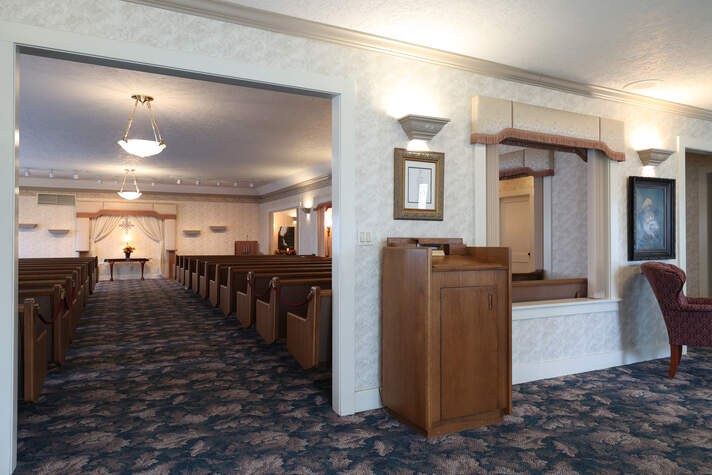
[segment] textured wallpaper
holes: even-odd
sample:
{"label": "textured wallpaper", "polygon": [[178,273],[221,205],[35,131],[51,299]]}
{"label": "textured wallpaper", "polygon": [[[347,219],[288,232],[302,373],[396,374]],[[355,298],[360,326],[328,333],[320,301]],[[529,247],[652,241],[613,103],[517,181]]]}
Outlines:
{"label": "textured wallpaper", "polygon": [[[52,205],[37,205],[37,197],[33,194],[28,196],[24,195],[18,196],[18,218],[20,224],[38,224],[34,229],[20,229],[18,233],[18,254],[20,258],[41,257],[74,257],[78,254],[74,251],[75,237],[74,233],[76,212],[74,206]],[[69,229],[68,233],[63,235],[51,234],[48,229]]]}
{"label": "textured wallpaper", "polygon": [[[356,203],[356,229],[373,233],[374,245],[356,248],[356,359],[357,389],[379,386],[380,259],[382,246],[387,236],[429,236],[462,237],[471,244],[474,230],[472,147],[469,143],[471,96],[484,95],[625,121],[626,161],[612,165],[611,200],[614,240],[612,244],[616,294],[624,300],[617,318],[617,329],[600,333],[596,319],[569,319],[561,323],[572,338],[567,344],[585,354],[587,348],[609,345],[624,349],[645,342],[666,344],[661,317],[647,283],[641,280],[637,264],[626,261],[626,188],[628,175],[641,175],[642,166],[635,150],[652,146],[674,150],[678,134],[712,141],[712,123],[628,105],[578,96],[529,85],[524,85],[398,57],[270,32],[113,0],[5,0],[0,17],[11,21],[184,52],[206,55],[284,70],[295,70],[352,80],[356,86],[355,127],[352,132],[356,150]],[[409,113],[432,115],[452,119],[432,142],[431,149],[445,153],[445,187],[444,218],[443,222],[393,221],[393,147],[404,147],[408,140],[395,118]],[[518,338],[513,341],[519,359],[539,360],[542,349]],[[527,338],[547,338],[553,329],[546,318],[526,330]],[[675,155],[655,169],[659,177],[676,177],[677,163]]]}
{"label": "textured wallpaper", "polygon": [[556,152],[555,157],[555,176],[551,177],[552,183],[552,270],[550,277],[554,279],[586,277],[588,273],[587,204],[587,163],[575,154]]}

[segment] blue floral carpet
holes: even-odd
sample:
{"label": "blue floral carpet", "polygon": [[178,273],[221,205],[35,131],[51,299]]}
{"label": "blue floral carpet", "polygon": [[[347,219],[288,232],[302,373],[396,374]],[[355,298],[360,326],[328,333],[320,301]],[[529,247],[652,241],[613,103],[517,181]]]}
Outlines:
{"label": "blue floral carpet", "polygon": [[503,424],[427,440],[378,410],[341,418],[331,411],[329,373],[322,370],[304,372],[282,346],[261,344],[253,330],[240,330],[237,323],[171,280],[100,282],[86,310],[64,367],[50,372],[39,404],[19,404],[17,473],[314,473],[334,472],[361,473],[712,473],[712,351],[696,349],[684,357],[675,380],[666,379],[667,359],[514,386],[514,412]]}

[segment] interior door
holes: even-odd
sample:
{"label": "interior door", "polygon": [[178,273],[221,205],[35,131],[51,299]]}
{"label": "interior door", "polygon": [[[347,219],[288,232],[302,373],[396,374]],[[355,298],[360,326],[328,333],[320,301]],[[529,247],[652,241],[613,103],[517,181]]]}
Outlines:
{"label": "interior door", "polygon": [[510,247],[512,252],[512,273],[529,273],[535,271],[535,235],[534,178],[530,176],[513,179],[499,181],[500,211],[500,244],[505,247]]}

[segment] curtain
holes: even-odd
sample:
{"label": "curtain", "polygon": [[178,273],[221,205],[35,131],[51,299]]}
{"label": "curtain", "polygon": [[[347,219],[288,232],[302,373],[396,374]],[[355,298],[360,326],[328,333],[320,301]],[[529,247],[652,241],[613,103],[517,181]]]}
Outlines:
{"label": "curtain", "polygon": [[141,231],[145,233],[149,238],[156,242],[160,243],[161,248],[160,253],[160,273],[164,273],[165,246],[164,229],[164,220],[151,216],[132,216],[132,219]]}
{"label": "curtain", "polygon": [[91,243],[95,243],[100,241],[109,236],[114,229],[118,226],[122,218],[121,216],[100,216],[92,221],[91,239]]}

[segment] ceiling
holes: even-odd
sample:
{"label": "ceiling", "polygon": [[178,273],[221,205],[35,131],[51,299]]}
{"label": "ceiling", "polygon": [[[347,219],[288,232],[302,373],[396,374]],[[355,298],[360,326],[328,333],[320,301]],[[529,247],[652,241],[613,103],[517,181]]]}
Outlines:
{"label": "ceiling", "polygon": [[[21,174],[28,170],[31,177],[47,177],[51,168],[55,177],[109,182],[122,179],[124,167],[135,168],[139,182],[174,183],[180,178],[184,184],[215,186],[220,179],[223,188],[238,183],[238,188],[255,188],[279,181],[306,170],[321,169],[331,161],[331,99],[243,86],[31,55],[20,54],[20,96],[19,100],[20,134],[19,165]],[[167,146],[163,152],[153,157],[137,159],[123,151],[116,142],[123,135],[133,104],[131,97],[135,92],[154,96],[153,108]],[[147,113],[138,109],[129,138],[153,138]]]}
{"label": "ceiling", "polygon": [[708,0],[624,0],[345,0],[337,2],[326,0],[226,0],[234,3],[487,60],[559,78],[621,90],[630,82],[653,79],[662,80],[657,86],[647,89],[625,89],[631,92],[712,110],[712,3]]}

